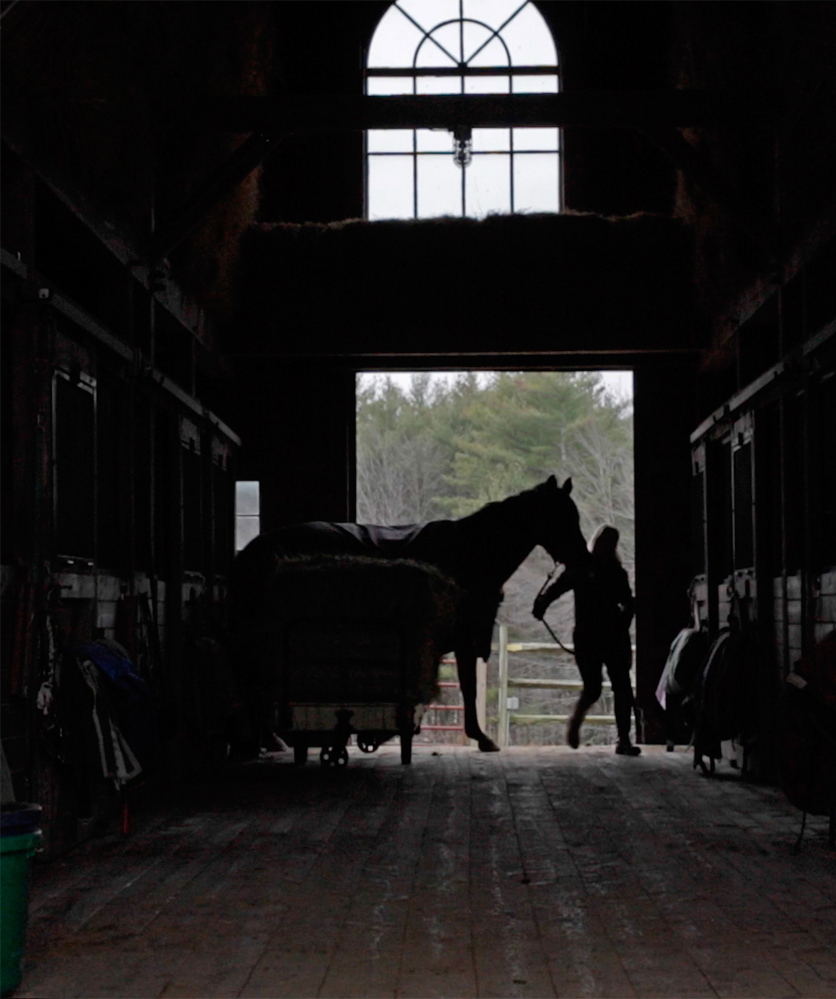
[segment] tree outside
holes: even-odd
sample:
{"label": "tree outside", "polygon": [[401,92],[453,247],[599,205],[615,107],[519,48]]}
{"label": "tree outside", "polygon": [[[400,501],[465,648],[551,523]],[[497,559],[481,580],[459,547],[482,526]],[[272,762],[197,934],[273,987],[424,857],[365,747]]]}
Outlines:
{"label": "tree outside", "polygon": [[[439,379],[426,372],[412,375],[408,382],[387,376],[359,376],[357,396],[357,518],[360,523],[401,524],[462,517],[491,502],[524,490],[555,474],[560,482],[571,475],[583,533],[589,537],[602,522],[619,528],[621,556],[632,582],[634,565],[634,535],[632,403],[608,391],[599,372],[463,373],[452,379]],[[511,642],[551,641],[545,627],[531,616],[533,600],[554,567],[550,557],[538,547],[508,582],[498,621],[507,625]],[[512,676],[578,678],[573,659],[564,653],[512,656]],[[534,690],[520,691],[520,713],[566,714],[573,697]],[[574,601],[570,593],[553,604],[546,619],[563,643],[571,641]],[[562,741],[562,732],[550,725],[512,725],[512,740],[527,744]],[[589,731],[590,741],[613,741],[609,728]],[[496,655],[489,665],[489,687],[493,683],[495,716]],[[611,713],[611,706],[602,699],[594,713]]]}

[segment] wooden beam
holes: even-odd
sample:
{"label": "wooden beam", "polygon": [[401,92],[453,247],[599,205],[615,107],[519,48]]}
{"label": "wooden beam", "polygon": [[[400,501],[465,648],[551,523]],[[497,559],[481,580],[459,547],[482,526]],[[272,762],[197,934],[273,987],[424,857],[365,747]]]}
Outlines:
{"label": "wooden beam", "polygon": [[472,127],[695,127],[703,125],[742,124],[771,119],[775,112],[775,99],[768,93],[735,93],[677,90],[617,91],[601,90],[542,94],[508,95],[413,95],[382,96],[342,95],[234,97],[199,101],[192,111],[206,126],[229,132],[354,130],[405,128],[449,128],[463,124]]}
{"label": "wooden beam", "polygon": [[774,267],[777,262],[780,248],[777,241],[777,231],[771,219],[761,217],[751,204],[751,200],[747,192],[725,180],[720,172],[715,169],[706,155],[693,145],[676,128],[643,128],[642,132],[669,158],[675,167],[701,187],[705,193],[751,243],[760,255],[763,266]]}
{"label": "wooden beam", "polygon": [[257,132],[249,136],[214,173],[204,185],[185,205],[178,216],[166,227],[153,235],[148,254],[148,266],[153,267],[165,258],[200,222],[221,197],[246,178],[283,139],[283,135],[273,130],[269,132]]}
{"label": "wooden beam", "polygon": [[223,352],[226,358],[233,359],[270,361],[279,357],[284,363],[347,364],[356,370],[440,370],[457,371],[463,368],[491,371],[550,370],[633,369],[648,364],[656,367],[699,359],[704,351],[700,346],[630,347],[616,348],[606,344],[579,347],[573,344],[547,351],[541,349],[488,352],[472,349],[459,341],[452,343],[448,352],[421,352],[411,349],[373,353],[364,353],[349,346],[341,351],[326,346],[321,351],[285,349],[280,341],[272,349],[262,344],[251,349],[238,346]]}

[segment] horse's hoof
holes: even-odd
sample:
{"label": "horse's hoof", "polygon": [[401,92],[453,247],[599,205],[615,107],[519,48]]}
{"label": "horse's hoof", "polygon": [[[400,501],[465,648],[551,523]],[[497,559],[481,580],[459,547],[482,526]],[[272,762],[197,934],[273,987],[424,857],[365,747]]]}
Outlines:
{"label": "horse's hoof", "polygon": [[478,747],[481,752],[496,752],[500,750],[500,747],[490,738],[486,736],[483,736],[478,739]]}

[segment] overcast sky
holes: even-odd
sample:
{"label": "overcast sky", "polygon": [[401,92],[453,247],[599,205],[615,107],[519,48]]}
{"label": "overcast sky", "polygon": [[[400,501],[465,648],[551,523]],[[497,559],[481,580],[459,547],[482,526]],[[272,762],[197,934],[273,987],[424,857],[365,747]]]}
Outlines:
{"label": "overcast sky", "polygon": [[[604,384],[611,394],[620,399],[632,401],[633,395],[633,371],[600,371]],[[375,378],[389,377],[401,387],[408,388],[412,377],[415,372],[362,372],[359,377],[363,380],[363,384]],[[465,372],[432,372],[433,378],[451,380]]]}

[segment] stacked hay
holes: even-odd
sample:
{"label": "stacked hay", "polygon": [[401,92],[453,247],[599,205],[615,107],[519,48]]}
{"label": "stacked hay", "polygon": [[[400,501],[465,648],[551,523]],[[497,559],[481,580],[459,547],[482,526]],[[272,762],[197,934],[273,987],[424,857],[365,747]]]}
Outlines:
{"label": "stacked hay", "polygon": [[281,559],[263,602],[242,626],[242,638],[249,651],[242,664],[250,690],[273,702],[403,702],[414,705],[430,703],[436,696],[439,659],[451,649],[459,596],[456,585],[431,566],[411,561],[342,556],[319,556]]}
{"label": "stacked hay", "polygon": [[366,354],[393,349],[449,352],[453,336],[478,329],[481,350],[507,350],[511,340],[518,350],[579,348],[592,349],[609,340],[623,348],[640,338],[640,346],[669,345],[672,329],[681,347],[698,335],[692,291],[691,240],[686,226],[669,218],[646,214],[613,219],[585,213],[494,215],[481,220],[448,217],[428,220],[255,225],[242,242],[242,301],[246,305],[234,324],[272,347],[290,352],[345,351],[345,331],[351,330],[351,349]]}

